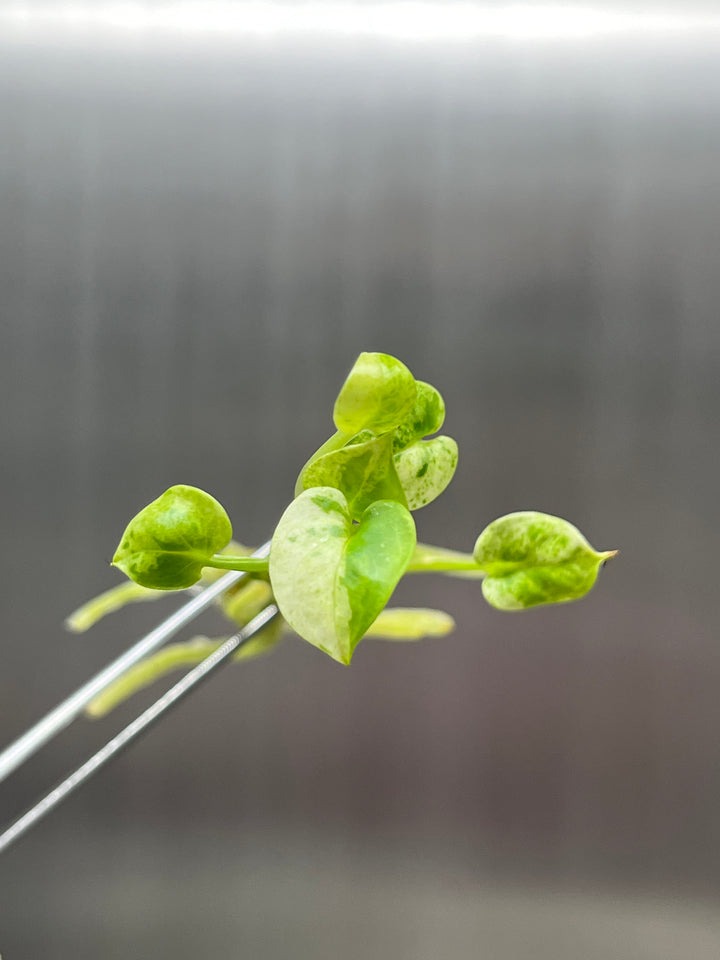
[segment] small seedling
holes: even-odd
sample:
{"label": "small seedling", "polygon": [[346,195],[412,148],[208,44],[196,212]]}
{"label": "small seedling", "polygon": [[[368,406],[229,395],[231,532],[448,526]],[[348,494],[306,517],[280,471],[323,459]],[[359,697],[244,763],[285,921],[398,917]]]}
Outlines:
{"label": "small seedling", "polygon": [[[413,512],[434,500],[448,485],[457,467],[458,446],[449,436],[435,436],[444,423],[445,407],[439,391],[414,377],[402,362],[384,353],[361,353],[342,387],[334,406],[335,433],[306,461],[296,482],[295,496],[276,525],[268,558],[258,558],[232,541],[232,524],[223,506],[209,494],[192,486],[175,485],[138,513],[126,527],[112,562],[134,582],[111,590],[82,607],[67,620],[71,629],[84,630],[102,616],[128,602],[158,597],[165,591],[186,589],[217,576],[216,570],[244,570],[250,577],[224,595],[220,607],[233,624],[244,625],[273,598],[282,615],[236,655],[241,660],[273,648],[288,628],[342,664],[349,664],[360,640],[373,636],[402,641],[449,633],[455,624],[449,615],[437,610],[385,608],[396,586],[405,574],[433,572],[482,580],[482,595],[497,610],[516,610],[579,599],[592,588],[601,565],[615,553],[595,551],[576,528],[563,519],[538,512],[515,512],[494,521],[478,536],[472,554],[417,543]],[[137,690],[171,670],[202,659],[223,640],[202,637],[169,646],[144,661],[97,697],[88,711],[99,716]]]}

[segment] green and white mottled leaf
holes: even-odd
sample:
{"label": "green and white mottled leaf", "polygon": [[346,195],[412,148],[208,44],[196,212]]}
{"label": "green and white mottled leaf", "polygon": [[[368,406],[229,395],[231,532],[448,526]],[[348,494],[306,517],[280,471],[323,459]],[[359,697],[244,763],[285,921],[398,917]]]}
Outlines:
{"label": "green and white mottled leaf", "polygon": [[185,484],[172,487],[136,515],[125,530],[112,562],[131,579],[143,586],[160,590],[175,590],[187,588],[200,580],[203,567],[212,556],[226,546],[232,535],[231,523],[224,509],[218,501],[200,489]]}
{"label": "green and white mottled leaf", "polygon": [[353,524],[345,496],[332,486],[307,489],[289,505],[275,530],[270,551],[270,578],[276,601],[283,616],[296,633],[341,663],[349,664],[357,644],[384,607],[402,575],[413,552],[416,539],[414,522],[407,509],[395,501],[376,501],[367,508],[357,525]]}
{"label": "green and white mottled leaf", "polygon": [[480,535],[474,548],[474,558],[486,574],[482,586],[484,596],[491,605],[502,610],[517,610],[537,605],[571,601],[583,596],[592,588],[602,563],[614,555],[615,551],[597,553],[576,527],[563,519],[538,512],[516,512],[500,518],[489,525]]}
{"label": "green and white mottled leaf", "polygon": [[358,519],[367,507],[376,500],[395,500],[407,507],[407,502],[397,473],[393,456],[393,437],[391,432],[377,437],[371,437],[363,442],[353,443],[314,461],[304,469],[301,478],[304,489],[316,487],[334,487],[344,494],[353,519]]}
{"label": "green and white mottled leaf", "polygon": [[444,491],[453,477],[458,461],[458,448],[456,443],[451,437],[441,436],[430,440],[418,441],[395,455],[395,464],[398,476],[406,497],[409,509],[416,510],[428,504]]}
{"label": "green and white mottled leaf", "polygon": [[377,434],[384,433],[397,427],[411,412],[415,403],[417,392],[415,380],[408,368],[400,361],[387,354],[365,352],[360,354],[345,382],[335,402],[333,419],[339,432],[351,436],[366,428],[372,429]]}
{"label": "green and white mottled leaf", "polygon": [[396,429],[394,437],[394,452],[397,453],[419,440],[435,433],[441,429],[445,416],[445,405],[441,394],[431,385],[423,381],[417,380],[416,385],[417,393],[415,403],[410,413]]}
{"label": "green and white mottled leaf", "polygon": [[414,641],[429,637],[444,637],[455,629],[455,620],[444,611],[426,608],[404,608],[394,607],[383,609],[364,636],[383,640],[400,641]]}

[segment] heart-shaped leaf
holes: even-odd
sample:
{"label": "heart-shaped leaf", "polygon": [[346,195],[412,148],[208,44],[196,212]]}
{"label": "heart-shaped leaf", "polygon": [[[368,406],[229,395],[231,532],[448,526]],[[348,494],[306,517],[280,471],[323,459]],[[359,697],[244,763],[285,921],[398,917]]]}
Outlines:
{"label": "heart-shaped leaf", "polygon": [[458,451],[456,442],[451,437],[442,436],[426,441],[418,441],[395,455],[395,466],[410,510],[420,509],[437,497],[449,484],[457,467]]}
{"label": "heart-shaped leaf", "polygon": [[416,382],[410,371],[402,362],[387,354],[365,352],[360,354],[338,395],[334,409],[334,421],[338,431],[349,437],[368,427],[378,434],[395,428],[410,414],[415,403],[417,393]]}
{"label": "heart-shaped leaf", "polygon": [[541,604],[565,602],[580,598],[590,590],[604,561],[615,555],[615,551],[599,553],[594,550],[577,528],[561,518],[537,512],[517,512],[502,517],[490,524],[479,536],[474,549],[474,560],[487,573],[482,583],[483,594],[491,605],[502,610],[517,610]]}
{"label": "heart-shaped leaf", "polygon": [[303,470],[301,477],[304,490],[314,487],[334,487],[343,493],[347,501],[349,510],[353,519],[358,519],[369,505],[376,500],[395,500],[407,507],[407,503],[393,458],[393,439],[392,432],[357,443],[353,443],[337,451],[325,455],[314,461]]}
{"label": "heart-shaped leaf", "polygon": [[190,587],[200,579],[204,564],[228,543],[232,535],[231,523],[222,505],[210,495],[195,487],[176,484],[138,513],[126,528],[112,562],[131,579],[145,587],[163,590],[176,590]]}
{"label": "heart-shaped leaf", "polygon": [[344,494],[332,487],[316,487],[304,491],[287,508],[275,530],[270,551],[270,580],[281,614],[299,635],[341,663],[348,664],[358,642],[384,607],[407,566],[416,543],[415,526],[409,511],[396,501],[375,501],[364,511],[359,524],[353,524]]}

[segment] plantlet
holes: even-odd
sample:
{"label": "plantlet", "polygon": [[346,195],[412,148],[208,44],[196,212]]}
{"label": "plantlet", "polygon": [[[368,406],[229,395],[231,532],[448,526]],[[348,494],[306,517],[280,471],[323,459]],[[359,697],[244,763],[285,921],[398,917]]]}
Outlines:
{"label": "plantlet", "polygon": [[[449,436],[435,436],[444,423],[445,407],[439,391],[414,377],[402,362],[384,353],[361,353],[342,387],[332,412],[336,431],[305,463],[296,481],[295,496],[276,525],[267,559],[255,556],[232,540],[232,525],[223,507],[211,495],[191,486],[173,486],[135,516],[124,532],[112,562],[134,582],[111,590],[82,607],[67,620],[71,629],[82,630],[124,603],[160,597],[164,591],[186,589],[217,576],[216,570],[244,570],[250,576],[220,599],[221,610],[234,625],[244,625],[273,598],[282,615],[236,655],[242,660],[272,648],[289,628],[340,663],[349,664],[360,640],[371,635],[400,641],[448,633],[455,625],[448,613],[385,607],[404,574],[431,572],[482,580],[482,595],[497,610],[515,610],[578,599],[591,590],[601,565],[615,553],[595,551],[576,528],[563,519],[536,512],[516,512],[494,521],[478,536],[472,554],[417,543],[413,512],[431,502],[447,487],[457,467],[457,444]],[[200,637],[183,644],[172,644],[141,663],[95,699],[88,712],[98,716],[141,687],[176,667],[199,661],[223,640]]]}

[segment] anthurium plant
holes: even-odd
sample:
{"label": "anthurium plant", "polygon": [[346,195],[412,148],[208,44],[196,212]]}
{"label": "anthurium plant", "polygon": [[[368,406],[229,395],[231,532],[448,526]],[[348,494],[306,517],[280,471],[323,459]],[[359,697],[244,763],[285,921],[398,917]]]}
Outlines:
{"label": "anthurium plant", "polygon": [[[596,552],[578,530],[564,519],[533,511],[516,512],[493,521],[478,536],[471,554],[417,542],[414,512],[436,499],[450,483],[458,462],[458,446],[452,438],[438,434],[443,425],[446,407],[436,387],[416,379],[401,361],[384,353],[361,353],[337,396],[333,413],[335,431],[306,462],[298,475],[294,497],[276,524],[268,556],[258,556],[233,541],[233,526],[223,506],[212,495],[192,486],[174,485],[142,510],[128,523],[112,561],[130,580],[87,603],[67,619],[70,629],[81,631],[125,603],[156,598],[166,591],[185,590],[210,581],[226,570],[244,571],[248,576],[229,590],[218,603],[232,625],[245,625],[269,602],[277,603],[281,616],[236,654],[242,660],[274,648],[284,634],[291,631],[342,664],[349,664],[360,641],[368,636],[402,641],[447,634],[454,628],[453,618],[442,611],[386,607],[402,576],[430,572],[481,580],[483,597],[498,610],[511,611],[576,600],[591,590],[601,567],[616,551]],[[197,637],[188,642],[171,644],[138,665],[89,705],[91,715],[102,715],[130,694],[168,672],[202,659],[225,638]]]}

